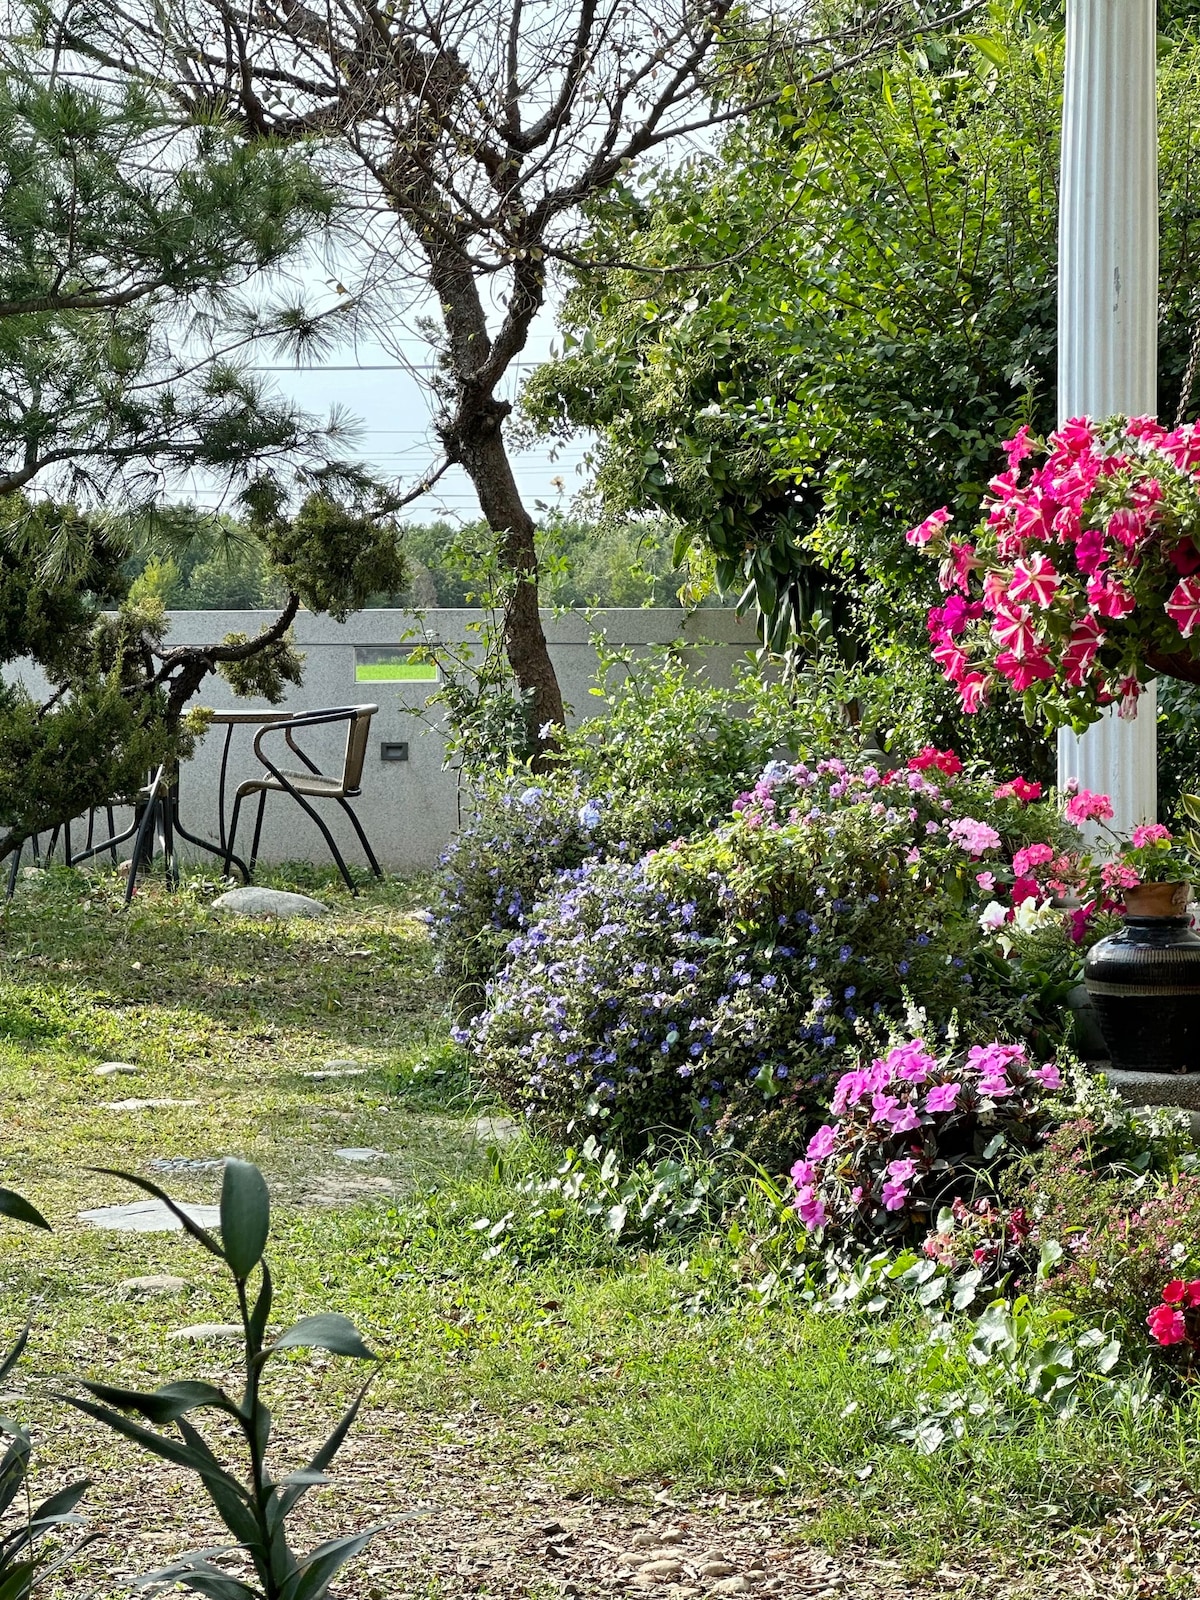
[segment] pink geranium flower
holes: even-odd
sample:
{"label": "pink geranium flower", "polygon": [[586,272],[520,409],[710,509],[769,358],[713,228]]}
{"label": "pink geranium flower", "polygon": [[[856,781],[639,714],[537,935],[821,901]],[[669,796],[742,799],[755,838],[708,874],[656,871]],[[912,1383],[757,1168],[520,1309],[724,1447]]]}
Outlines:
{"label": "pink geranium flower", "polygon": [[1002,838],[997,831],[989,825],[969,817],[964,817],[954,820],[949,824],[947,832],[951,841],[968,852],[974,858],[978,858],[987,850],[999,847]]}
{"label": "pink geranium flower", "polygon": [[1029,781],[1019,776],[998,786],[993,792],[993,797],[998,799],[1014,798],[1024,805],[1028,805],[1042,797],[1042,787],[1041,783]]}
{"label": "pink geranium flower", "polygon": [[1131,842],[1134,848],[1141,848],[1158,843],[1170,843],[1172,839],[1172,833],[1164,825],[1157,823],[1139,825],[1134,829],[1131,838]]}
{"label": "pink geranium flower", "polygon": [[1109,821],[1114,815],[1111,801],[1108,796],[1081,789],[1068,800],[1065,809],[1066,819],[1077,826],[1087,821]]}
{"label": "pink geranium flower", "polygon": [[1185,1319],[1179,1311],[1166,1304],[1162,1304],[1154,1308],[1146,1319],[1151,1336],[1159,1345],[1164,1347],[1182,1343],[1187,1337]]}
{"label": "pink geranium flower", "polygon": [[1043,842],[1037,842],[1019,849],[1013,856],[1012,864],[1014,872],[1018,877],[1024,877],[1033,867],[1051,862],[1054,858],[1055,852],[1052,846]]}

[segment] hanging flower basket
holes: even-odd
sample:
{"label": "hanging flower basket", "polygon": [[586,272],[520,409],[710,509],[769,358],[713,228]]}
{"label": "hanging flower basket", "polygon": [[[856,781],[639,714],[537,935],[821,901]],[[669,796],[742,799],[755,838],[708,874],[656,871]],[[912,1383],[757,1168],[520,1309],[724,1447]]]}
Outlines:
{"label": "hanging flower basket", "polygon": [[1099,425],[1084,417],[1068,422],[1042,442],[1022,428],[1005,446],[1009,469],[990,480],[981,522],[970,536],[955,533],[951,511],[943,507],[907,534],[908,543],[940,561],[939,579],[947,600],[928,614],[932,653],[970,714],[999,693],[1022,698],[1028,719],[1082,730],[1116,701],[1123,717],[1134,717],[1146,680],[1160,674],[1200,683],[1200,425],[1167,431],[1152,418],[1113,418]]}

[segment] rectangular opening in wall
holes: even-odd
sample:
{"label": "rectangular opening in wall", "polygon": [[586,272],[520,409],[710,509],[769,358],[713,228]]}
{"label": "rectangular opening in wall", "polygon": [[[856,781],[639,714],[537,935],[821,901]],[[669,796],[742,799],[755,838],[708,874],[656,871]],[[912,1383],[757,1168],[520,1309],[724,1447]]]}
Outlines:
{"label": "rectangular opening in wall", "polygon": [[413,659],[412,647],[363,647],[355,647],[355,680],[360,683],[379,682],[410,682],[435,685],[439,680],[438,668],[435,663]]}

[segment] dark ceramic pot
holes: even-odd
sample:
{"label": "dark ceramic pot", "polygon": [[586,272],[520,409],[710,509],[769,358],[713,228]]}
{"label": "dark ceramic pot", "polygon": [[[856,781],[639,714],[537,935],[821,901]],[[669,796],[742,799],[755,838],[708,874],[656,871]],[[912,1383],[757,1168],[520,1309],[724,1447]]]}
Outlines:
{"label": "dark ceramic pot", "polygon": [[1125,892],[1125,927],[1091,947],[1085,964],[1085,981],[1114,1069],[1178,1073],[1200,1072],[1200,937],[1191,930],[1186,913],[1190,886],[1179,884],[1154,884]]}

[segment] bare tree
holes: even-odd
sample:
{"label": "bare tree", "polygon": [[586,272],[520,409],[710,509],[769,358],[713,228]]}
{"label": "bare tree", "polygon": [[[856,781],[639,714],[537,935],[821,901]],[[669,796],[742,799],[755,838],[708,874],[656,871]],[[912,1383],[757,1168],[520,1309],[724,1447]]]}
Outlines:
{"label": "bare tree", "polygon": [[373,280],[402,288],[419,276],[436,329],[438,433],[446,461],[460,464],[471,479],[513,588],[505,608],[505,647],[518,684],[527,693],[536,748],[545,753],[564,709],[539,616],[535,523],[519,492],[504,436],[511,405],[504,389],[544,301],[554,258],[576,259],[589,201],[631,176],[637,163],[671,142],[710,142],[720,125],[773,97],[779,78],[764,69],[779,40],[805,53],[806,76],[828,76],[837,60],[859,59],[906,30],[930,26],[925,7],[901,0],[868,9],[870,20],[848,33],[821,34],[810,0],[776,0],[774,14],[758,14],[732,0],[324,0],[104,0],[43,0],[45,37],[95,70],[137,75],[171,94],[193,115],[234,115],[250,139],[320,140],[343,189],[354,197],[371,250]]}

